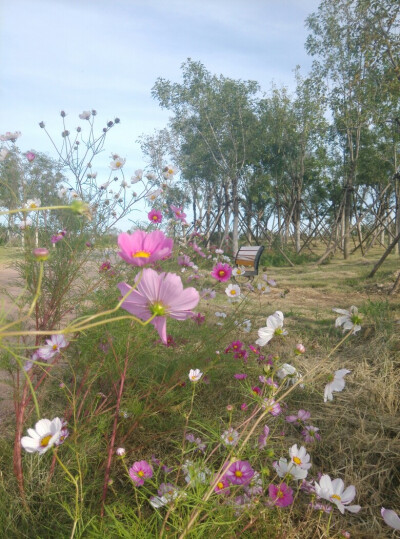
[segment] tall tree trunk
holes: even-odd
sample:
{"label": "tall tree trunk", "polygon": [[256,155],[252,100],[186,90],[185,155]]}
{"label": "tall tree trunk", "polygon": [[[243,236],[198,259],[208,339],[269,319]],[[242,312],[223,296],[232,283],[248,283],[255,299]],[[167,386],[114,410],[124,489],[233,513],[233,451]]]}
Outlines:
{"label": "tall tree trunk", "polygon": [[348,178],[345,190],[344,218],[344,224],[343,247],[344,259],[348,259],[350,248],[350,231],[351,227],[352,207],[352,194],[353,190],[351,178]]}
{"label": "tall tree trunk", "polygon": [[233,221],[232,244],[232,249],[234,254],[236,254],[238,250],[239,234],[239,211],[238,188],[238,181],[236,177],[232,181],[232,189],[233,211]]}

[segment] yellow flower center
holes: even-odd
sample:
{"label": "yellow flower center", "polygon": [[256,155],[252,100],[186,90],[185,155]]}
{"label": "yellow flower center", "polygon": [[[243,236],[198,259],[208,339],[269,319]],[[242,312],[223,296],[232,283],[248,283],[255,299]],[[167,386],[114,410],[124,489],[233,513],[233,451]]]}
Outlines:
{"label": "yellow flower center", "polygon": [[137,252],[132,254],[132,257],[135,258],[149,258],[151,255],[151,253],[146,251],[140,250],[142,251],[137,251]]}
{"label": "yellow flower center", "polygon": [[276,334],[274,335],[281,335],[283,334],[283,330],[281,328],[277,328],[274,333]]}
{"label": "yellow flower center", "polygon": [[149,305],[149,309],[152,314],[158,316],[165,316],[166,312],[166,308],[160,303],[155,303],[151,305]]}
{"label": "yellow flower center", "polygon": [[52,435],[50,434],[41,439],[40,444],[41,447],[47,447],[47,446],[49,442],[52,437]]}
{"label": "yellow flower center", "polygon": [[228,441],[231,442],[234,440],[233,436],[228,436]]}
{"label": "yellow flower center", "polygon": [[301,459],[297,457],[293,457],[293,461],[296,465],[300,465],[302,463]]}
{"label": "yellow flower center", "polygon": [[218,482],[217,485],[218,488],[220,489],[224,488],[224,484],[222,482]]}
{"label": "yellow flower center", "polygon": [[118,169],[119,168],[122,166],[122,162],[118,161],[116,161],[115,165]]}
{"label": "yellow flower center", "polygon": [[158,220],[158,216],[157,215],[153,215],[153,220],[156,221]]}
{"label": "yellow flower center", "polygon": [[236,295],[236,291],[235,290],[231,290],[230,293],[232,295]]}
{"label": "yellow flower center", "polygon": [[225,271],[224,270],[220,270],[218,273],[219,276],[223,277],[225,275]]}
{"label": "yellow flower center", "polygon": [[52,347],[53,350],[57,350],[57,346],[55,343]]}
{"label": "yellow flower center", "polygon": [[240,478],[240,476],[241,478],[243,474],[242,473],[240,470],[236,470],[235,472],[235,476]]}
{"label": "yellow flower center", "polygon": [[141,469],[138,473],[138,476],[143,477],[144,475],[144,473]]}
{"label": "yellow flower center", "polygon": [[277,497],[279,498],[283,498],[284,496],[284,494],[279,488],[277,492]]}
{"label": "yellow flower center", "polygon": [[335,494],[331,496],[331,499],[335,499],[339,501],[341,501],[341,497],[339,495]]}

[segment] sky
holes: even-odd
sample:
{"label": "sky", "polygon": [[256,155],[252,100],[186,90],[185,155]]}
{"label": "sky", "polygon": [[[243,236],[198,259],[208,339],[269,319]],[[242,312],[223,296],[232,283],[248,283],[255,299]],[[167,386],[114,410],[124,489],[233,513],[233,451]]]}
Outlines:
{"label": "sky", "polygon": [[125,171],[129,178],[137,168],[144,168],[146,164],[137,141],[140,135],[148,134],[167,125],[169,112],[161,109],[151,95],[151,89],[159,76],[177,83],[181,81],[181,65],[188,58],[202,62],[211,73],[237,79],[258,81],[263,91],[267,92],[273,83],[294,88],[294,68],[299,64],[304,75],[310,69],[311,61],[304,48],[307,33],[305,18],[317,9],[320,0],[0,0],[0,134],[10,131],[21,131],[22,135],[17,144],[24,151],[34,149],[55,157],[55,152],[39,124],[42,120],[58,145],[61,141],[62,125],[59,110],[65,110],[67,127],[71,131],[85,123],[77,116],[84,110],[97,109],[96,123],[99,133],[107,121],[119,116],[121,123],[110,131],[103,155],[98,158],[99,181],[108,174],[109,154],[117,153],[126,159]]}

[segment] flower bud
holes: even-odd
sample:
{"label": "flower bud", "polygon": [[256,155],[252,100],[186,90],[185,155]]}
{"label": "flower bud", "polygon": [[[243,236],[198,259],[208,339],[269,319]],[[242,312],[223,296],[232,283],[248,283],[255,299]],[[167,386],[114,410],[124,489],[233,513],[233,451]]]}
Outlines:
{"label": "flower bud", "polygon": [[108,121],[107,123],[107,127],[111,128],[114,124],[114,122],[112,121]]}
{"label": "flower bud", "polygon": [[114,119],[115,124],[116,124],[120,123],[120,119],[118,117]]}
{"label": "flower bud", "polygon": [[234,408],[233,405],[228,405],[227,404],[226,409],[228,412],[232,412]]}
{"label": "flower bud", "polygon": [[76,130],[78,133],[81,132],[81,127],[78,126],[76,129]]}
{"label": "flower bud", "polygon": [[47,260],[49,256],[49,252],[48,249],[44,248],[37,248],[32,251],[32,252],[37,261],[43,261]]}
{"label": "flower bud", "polygon": [[97,115],[97,111],[96,110],[92,110],[91,112],[92,116],[93,116]]}
{"label": "flower bud", "polygon": [[107,128],[103,128],[103,132],[106,133],[107,132]]}
{"label": "flower bud", "polygon": [[61,110],[60,115],[60,116],[64,118],[66,115],[65,111],[63,110]]}
{"label": "flower bud", "polygon": [[121,457],[125,456],[126,452],[125,448],[121,447],[120,447],[116,449],[116,454]]}
{"label": "flower bud", "polygon": [[45,124],[42,120],[39,124],[40,128],[44,128],[45,126]]}
{"label": "flower bud", "polygon": [[70,133],[68,130],[64,130],[61,134],[61,136],[65,138],[66,137],[68,137]]}
{"label": "flower bud", "polygon": [[304,354],[306,350],[303,344],[300,343],[296,345],[295,353],[299,355],[302,354]]}

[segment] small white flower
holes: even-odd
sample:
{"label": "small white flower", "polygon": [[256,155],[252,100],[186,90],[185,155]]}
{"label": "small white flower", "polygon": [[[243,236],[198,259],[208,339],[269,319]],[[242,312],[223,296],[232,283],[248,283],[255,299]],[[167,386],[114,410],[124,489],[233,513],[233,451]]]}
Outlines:
{"label": "small white flower", "polygon": [[25,208],[34,209],[39,208],[41,205],[41,200],[37,198],[33,198],[35,199],[28,199],[25,205],[24,206]]}
{"label": "small white flower", "polygon": [[261,294],[265,294],[270,293],[270,287],[262,283],[258,283],[257,288]]}
{"label": "small white flower", "polygon": [[361,315],[359,315],[357,307],[351,306],[349,310],[341,309],[337,308],[331,309],[335,312],[342,315],[337,318],[335,322],[335,327],[343,326],[343,332],[348,330],[352,330],[354,334],[361,329]]}
{"label": "small white flower", "polygon": [[283,325],[284,317],[282,311],[277,311],[272,315],[268,316],[267,321],[267,326],[259,329],[258,332],[259,338],[256,342],[257,345],[262,346],[266,345],[273,337],[275,335],[287,335],[287,331],[283,329]]}
{"label": "small white flower", "polygon": [[151,192],[146,195],[146,197],[149,201],[153,201],[157,199],[157,198],[162,192],[161,188],[156,190]]}
{"label": "small white flower", "polygon": [[359,505],[354,505],[350,506],[348,505],[354,498],[356,494],[355,486],[351,485],[344,490],[344,482],[340,478],[332,480],[328,475],[323,475],[319,482],[315,482],[315,490],[318,497],[325,499],[336,505],[341,513],[343,514],[346,509],[353,513],[359,512],[361,508]]}
{"label": "small white flower", "polygon": [[83,111],[83,112],[79,114],[79,118],[83,120],[89,120],[89,119],[91,116],[91,111]]}
{"label": "small white flower", "polygon": [[154,496],[149,499],[149,502],[153,508],[158,509],[163,506],[167,504],[168,502],[167,498],[164,496]]}
{"label": "small white flower", "polygon": [[154,181],[156,179],[156,175],[153,173],[148,173],[147,172],[146,177],[149,181]]}
{"label": "small white flower", "polygon": [[291,458],[291,462],[302,469],[307,470],[311,467],[310,456],[307,452],[306,448],[302,445],[299,449],[296,443],[289,450],[289,454]]}
{"label": "small white flower", "polygon": [[221,318],[225,318],[227,317],[226,313],[222,312],[215,312],[215,316]]}
{"label": "small white flower", "polygon": [[273,465],[279,477],[284,478],[290,476],[290,479],[296,480],[304,480],[307,476],[308,472],[307,469],[302,468],[294,464],[292,461],[288,463],[287,459],[282,457],[278,462],[274,462]]}
{"label": "small white flower", "polygon": [[20,230],[24,230],[29,227],[32,226],[32,220],[28,218],[24,221],[21,221],[18,226],[19,226]]}
{"label": "small white flower", "polygon": [[177,170],[176,168],[170,165],[169,165],[165,167],[164,168],[162,174],[165,179],[171,179],[176,174]]}
{"label": "small white flower", "polygon": [[116,453],[117,455],[123,457],[121,456],[125,456],[126,452],[125,448],[121,447],[120,447],[116,449]]}
{"label": "small white flower", "polygon": [[134,173],[136,178],[139,178],[137,179],[141,180],[143,176],[143,170],[141,169],[137,169]]}
{"label": "small white flower", "polygon": [[238,266],[232,270],[232,274],[235,276],[241,276],[245,275],[246,271],[245,267],[243,266]]}
{"label": "small white flower", "polygon": [[293,385],[294,384],[301,378],[301,377],[296,368],[289,364],[285,363],[281,365],[281,366],[276,373],[279,379],[281,380],[285,378],[289,379]]}
{"label": "small white flower", "polygon": [[0,135],[0,140],[3,141],[9,141],[14,142],[21,136],[21,132],[19,131],[15,131],[17,132],[6,132],[4,135]]}
{"label": "small white flower", "polygon": [[109,165],[112,170],[116,170],[121,169],[124,165],[126,161],[126,159],[116,156],[114,160]]}
{"label": "small white flower", "polygon": [[237,443],[239,439],[239,433],[231,427],[229,429],[224,432],[221,436],[222,440],[226,443],[224,444],[235,446]]}
{"label": "small white flower", "polygon": [[221,256],[224,252],[222,249],[216,249],[215,252],[217,254],[221,254]]}
{"label": "small white flower", "polygon": [[2,148],[1,150],[0,148],[0,162],[3,162],[7,156],[9,152],[6,148]]}
{"label": "small white flower", "polygon": [[251,321],[248,319],[247,319],[240,323],[237,321],[234,322],[234,324],[244,331],[248,333],[251,331]]}
{"label": "small white flower", "polygon": [[341,369],[337,371],[336,370],[335,374],[330,376],[331,380],[329,382],[325,387],[324,394],[324,402],[331,401],[333,400],[333,391],[340,392],[344,389],[345,385],[344,376],[352,371],[345,369]]}
{"label": "small white flower", "polygon": [[189,377],[190,381],[195,382],[199,381],[201,378],[203,374],[199,369],[191,369],[189,373]]}
{"label": "small white flower", "polygon": [[63,423],[60,418],[56,417],[51,421],[48,419],[42,419],[37,422],[34,429],[28,429],[29,436],[25,436],[21,438],[21,445],[28,453],[38,452],[39,454],[43,454],[55,444],[57,443],[62,435]]}
{"label": "small white flower", "polygon": [[229,284],[227,288],[226,287],[225,292],[229,298],[237,298],[240,296],[241,292],[240,288],[238,285],[234,284]]}
{"label": "small white flower", "polygon": [[46,345],[39,348],[37,352],[40,358],[46,360],[50,359],[57,354],[60,353],[61,349],[65,347],[69,344],[63,335],[52,335],[51,338],[46,340]]}

